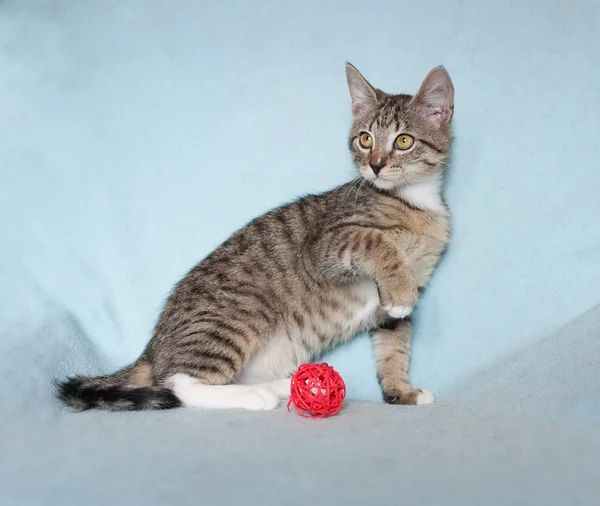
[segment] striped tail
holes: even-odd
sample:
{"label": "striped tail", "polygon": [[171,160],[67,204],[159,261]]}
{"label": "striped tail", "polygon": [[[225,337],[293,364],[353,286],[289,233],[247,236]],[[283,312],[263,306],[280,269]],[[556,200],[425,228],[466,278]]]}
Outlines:
{"label": "striped tail", "polygon": [[171,389],[154,386],[138,386],[130,383],[132,378],[139,374],[141,369],[149,370],[148,364],[133,364],[110,376],[96,377],[84,377],[78,376],[56,384],[57,394],[58,399],[75,411],[83,411],[91,409],[96,409],[114,411],[128,411],[170,409],[184,406]]}

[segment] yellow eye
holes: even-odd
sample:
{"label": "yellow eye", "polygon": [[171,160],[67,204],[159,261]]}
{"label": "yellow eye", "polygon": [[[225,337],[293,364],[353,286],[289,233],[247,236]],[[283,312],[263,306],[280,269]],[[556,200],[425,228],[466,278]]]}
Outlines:
{"label": "yellow eye", "polygon": [[414,139],[412,136],[405,134],[400,134],[396,139],[394,143],[394,147],[399,150],[407,150],[411,148],[414,143]]}
{"label": "yellow eye", "polygon": [[359,138],[359,142],[360,144],[363,148],[367,149],[371,148],[373,144],[373,140],[369,133],[364,132],[360,134]]}

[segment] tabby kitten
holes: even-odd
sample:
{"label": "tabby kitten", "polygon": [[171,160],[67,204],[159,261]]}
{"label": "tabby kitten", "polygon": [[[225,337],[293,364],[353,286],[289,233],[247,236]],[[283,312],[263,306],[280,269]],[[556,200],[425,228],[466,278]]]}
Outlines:
{"label": "tabby kitten", "polygon": [[411,387],[408,376],[411,330],[410,315],[448,242],[450,234],[450,214],[441,196],[444,168],[451,144],[454,89],[447,71],[441,67],[431,70],[415,95],[391,95],[371,86],[355,67],[347,63],[346,72],[352,103],[353,123],[348,144],[360,176],[352,182],[319,195],[311,195],[272,210],[250,222],[199,263],[174,287],[157,322],[153,336],[138,360],[114,374],[97,378],[75,377],[57,385],[59,399],[75,410],[97,409],[117,410],[168,409],[182,406],[212,408],[274,409],[289,392],[290,376],[302,364],[363,331],[370,331],[375,352],[377,373],[385,401],[394,404],[428,404],[434,400],[431,392]]}

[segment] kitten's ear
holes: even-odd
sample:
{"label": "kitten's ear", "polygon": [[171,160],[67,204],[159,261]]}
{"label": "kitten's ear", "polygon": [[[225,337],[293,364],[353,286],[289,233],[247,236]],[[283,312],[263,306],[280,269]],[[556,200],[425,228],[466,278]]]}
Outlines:
{"label": "kitten's ear", "polygon": [[432,69],[423,82],[419,90],[412,100],[413,104],[417,106],[422,115],[427,119],[440,125],[451,120],[454,110],[454,87],[448,73],[442,66]]}
{"label": "kitten's ear", "polygon": [[354,117],[361,115],[364,111],[375,108],[378,103],[378,98],[383,94],[371,86],[368,82],[354,66],[349,63],[346,63],[346,75],[352,102],[352,113]]}

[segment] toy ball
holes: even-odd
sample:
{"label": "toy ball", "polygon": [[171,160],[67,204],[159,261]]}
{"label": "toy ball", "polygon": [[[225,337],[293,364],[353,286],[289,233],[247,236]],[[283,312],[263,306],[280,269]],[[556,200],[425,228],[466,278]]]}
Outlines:
{"label": "toy ball", "polygon": [[319,364],[302,364],[291,378],[291,386],[290,397],[287,407],[290,412],[290,405],[293,405],[298,415],[305,418],[325,418],[337,414],[341,409],[346,393],[346,386],[339,373],[326,363]]}

